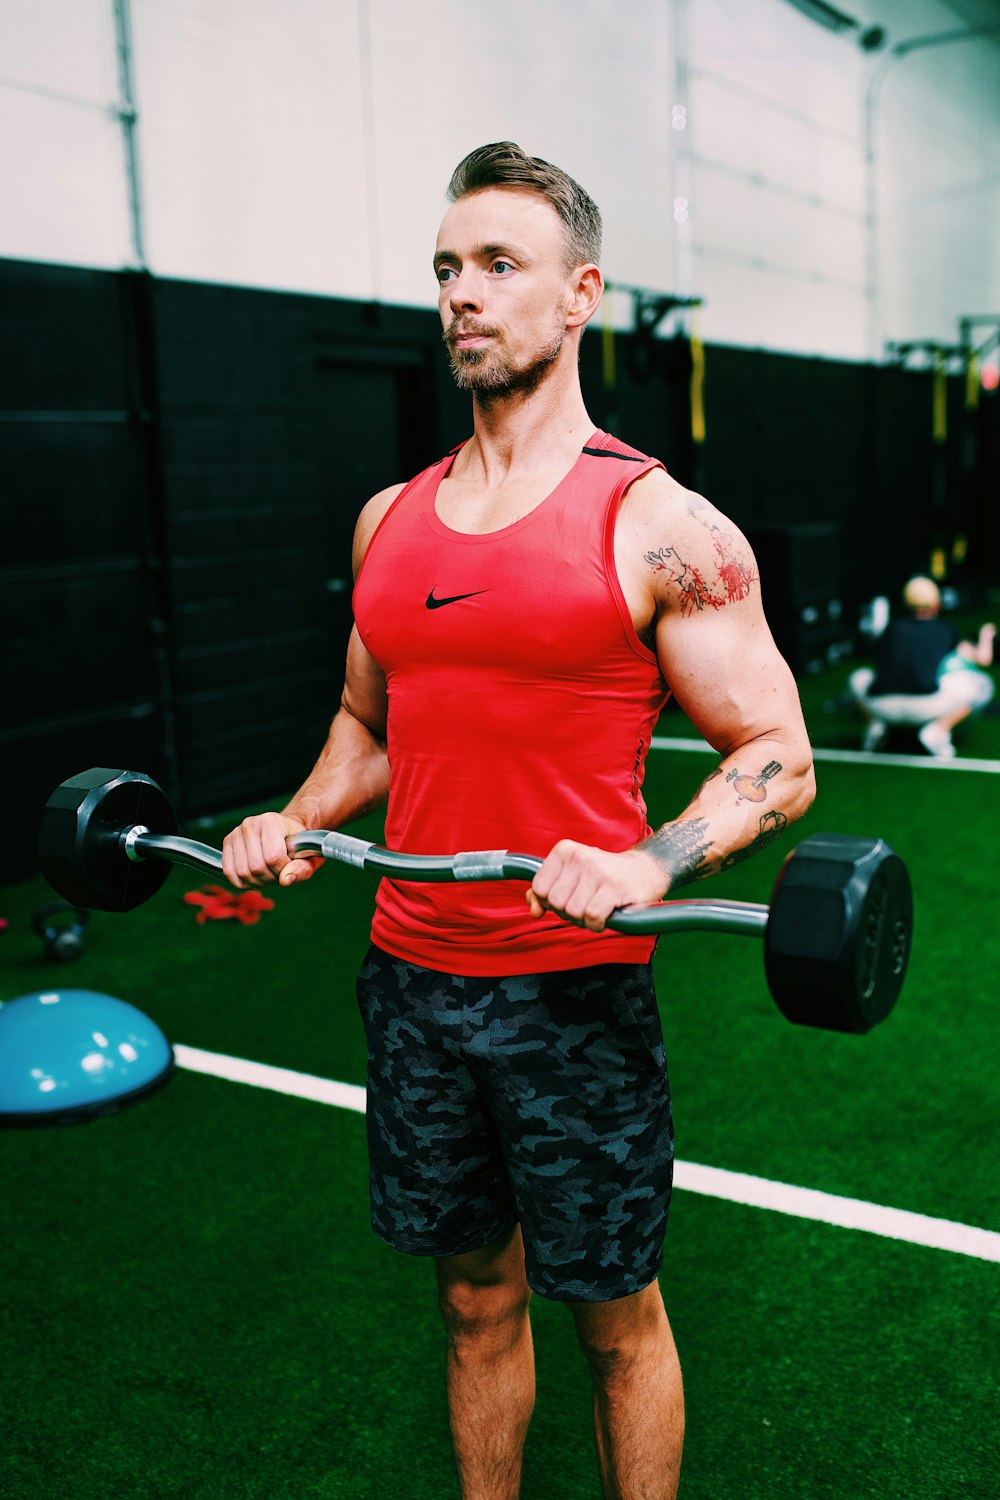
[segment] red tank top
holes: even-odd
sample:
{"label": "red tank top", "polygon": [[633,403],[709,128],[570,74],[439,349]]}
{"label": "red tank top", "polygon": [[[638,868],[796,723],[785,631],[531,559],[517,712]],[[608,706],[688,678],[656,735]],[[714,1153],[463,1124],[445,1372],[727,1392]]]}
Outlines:
{"label": "red tank top", "polygon": [[[668,695],[654,655],[637,636],[613,563],[613,534],[620,499],[631,482],[660,464],[599,431],[591,437],[570,472],[533,511],[498,532],[465,535],[443,524],[435,510],[435,496],[454,459],[451,454],[411,480],[392,504],[370,542],[354,591],[355,621],[365,647],[384,672],[388,691],[387,742],[390,774],[385,844],[405,852],[443,854],[479,849],[506,849],[543,856],[564,836],[618,853],[649,833],[641,783],[653,726]],[[607,962],[645,962],[653,948],[651,937],[585,931],[549,913],[536,920],[527,912],[524,881],[430,884],[384,879],[379,886],[371,937],[380,948],[420,966],[458,975],[492,976],[566,969]]]}

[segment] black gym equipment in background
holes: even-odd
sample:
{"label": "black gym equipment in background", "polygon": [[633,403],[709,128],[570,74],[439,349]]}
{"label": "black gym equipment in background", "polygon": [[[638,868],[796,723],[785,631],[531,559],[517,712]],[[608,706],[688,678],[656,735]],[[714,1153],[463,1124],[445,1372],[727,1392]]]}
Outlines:
{"label": "black gym equipment in background", "polygon": [[84,932],[89,919],[89,911],[68,900],[63,899],[42,904],[33,914],[33,928],[42,941],[46,958],[55,963],[66,963],[74,961],[83,955],[84,947]]}

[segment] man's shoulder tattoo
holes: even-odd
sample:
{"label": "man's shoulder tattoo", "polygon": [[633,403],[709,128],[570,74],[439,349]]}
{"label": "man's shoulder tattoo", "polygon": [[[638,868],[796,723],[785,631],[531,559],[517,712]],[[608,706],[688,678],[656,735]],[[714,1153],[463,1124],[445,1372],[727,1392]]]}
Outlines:
{"label": "man's shoulder tattoo", "polygon": [[644,560],[656,576],[655,583],[675,597],[684,616],[707,609],[717,610],[747,598],[759,577],[749,545],[702,496],[690,495],[687,504],[688,514],[709,532],[714,556],[710,565],[697,564],[687,546],[667,545],[644,552]]}

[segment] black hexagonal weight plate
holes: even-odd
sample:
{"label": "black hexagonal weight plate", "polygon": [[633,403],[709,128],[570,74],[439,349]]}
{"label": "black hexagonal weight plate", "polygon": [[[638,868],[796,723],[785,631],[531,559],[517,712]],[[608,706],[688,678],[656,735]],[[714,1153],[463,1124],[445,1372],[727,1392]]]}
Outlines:
{"label": "black hexagonal weight plate", "polygon": [[43,876],[60,896],[84,908],[121,912],[133,909],[158,891],[171,871],[169,863],[157,860],[132,861],[125,853],[122,841],[127,830],[140,823],[156,834],[176,833],[177,822],[168,798],[156,782],[141,773],[94,768],[63,782],[53,793],[45,807],[39,827],[38,857]]}

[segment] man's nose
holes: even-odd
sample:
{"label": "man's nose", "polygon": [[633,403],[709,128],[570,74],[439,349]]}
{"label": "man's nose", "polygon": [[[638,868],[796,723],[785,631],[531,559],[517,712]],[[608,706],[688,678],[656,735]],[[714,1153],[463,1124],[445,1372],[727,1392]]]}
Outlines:
{"label": "man's nose", "polygon": [[449,287],[449,303],[454,313],[458,314],[462,312],[473,310],[482,311],[482,294],[478,279],[473,272],[466,270],[452,278]]}

